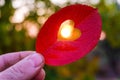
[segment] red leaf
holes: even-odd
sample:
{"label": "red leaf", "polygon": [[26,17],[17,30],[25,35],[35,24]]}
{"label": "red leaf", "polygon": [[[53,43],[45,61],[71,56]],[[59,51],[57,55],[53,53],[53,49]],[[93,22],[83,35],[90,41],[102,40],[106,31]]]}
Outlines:
{"label": "red leaf", "polygon": [[[95,47],[98,42],[100,36],[101,30],[101,19],[99,14],[96,8],[93,8],[89,6],[77,4],[78,5],[74,5],[68,6],[62,9],[51,16],[49,18],[41,29],[38,35],[36,43],[36,51],[42,54],[45,58],[45,63],[49,65],[56,66],[67,64],[75,61],[78,60],[83,57]],[[73,20],[75,23],[75,28],[78,28],[81,32],[82,33],[80,38],[76,40],[72,41],[57,41],[57,36],[61,23],[68,19]]]}

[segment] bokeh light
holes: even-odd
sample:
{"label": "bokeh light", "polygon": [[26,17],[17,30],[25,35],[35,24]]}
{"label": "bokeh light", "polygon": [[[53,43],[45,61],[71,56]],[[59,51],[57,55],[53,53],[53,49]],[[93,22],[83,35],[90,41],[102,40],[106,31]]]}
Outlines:
{"label": "bokeh light", "polygon": [[[14,23],[20,23],[24,21],[25,17],[29,15],[29,11],[28,7],[23,6],[23,7],[20,8],[16,10],[14,14],[10,19],[11,22]],[[18,16],[18,14],[19,14],[19,15]]]}
{"label": "bokeh light", "polygon": [[59,6],[60,7],[64,7],[68,1],[69,0],[50,0],[53,4]]}
{"label": "bokeh light", "polygon": [[117,2],[120,6],[120,0],[117,0]]}
{"label": "bokeh light", "polygon": [[96,5],[100,3],[100,0],[89,0],[91,4],[92,4]]}
{"label": "bokeh light", "polygon": [[4,6],[5,2],[5,0],[0,0],[0,6]]}
{"label": "bokeh light", "polygon": [[101,41],[106,39],[106,33],[103,31],[102,30],[100,37],[100,39]]}
{"label": "bokeh light", "polygon": [[37,35],[39,30],[38,27],[40,26],[36,23],[31,21],[26,21],[22,24],[24,24],[24,28],[26,31],[26,35],[32,38],[36,38]]}

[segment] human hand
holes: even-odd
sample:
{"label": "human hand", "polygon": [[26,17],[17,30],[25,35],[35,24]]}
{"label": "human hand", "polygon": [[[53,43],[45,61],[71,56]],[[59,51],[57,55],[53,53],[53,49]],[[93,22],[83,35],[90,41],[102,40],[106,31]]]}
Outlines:
{"label": "human hand", "polygon": [[35,53],[37,52],[31,51],[24,51],[22,52],[17,52],[6,54],[0,56],[0,80],[44,80],[45,74],[44,70],[43,69],[44,63],[44,59],[42,55]]}

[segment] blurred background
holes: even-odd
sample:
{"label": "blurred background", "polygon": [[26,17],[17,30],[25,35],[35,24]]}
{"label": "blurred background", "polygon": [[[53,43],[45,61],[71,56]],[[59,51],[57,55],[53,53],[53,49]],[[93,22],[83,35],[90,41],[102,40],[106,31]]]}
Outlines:
{"label": "blurred background", "polygon": [[92,51],[86,56],[80,60],[71,64],[63,66],[57,67],[53,67],[45,65],[46,75],[46,80],[119,80],[120,74],[120,0],[0,0],[0,54],[5,54],[3,53],[11,52],[27,50],[35,50],[35,42],[37,34],[42,26],[48,18],[51,15],[57,11],[61,8],[72,4],[85,4],[93,6],[98,8],[99,13],[100,12],[102,19],[102,31],[99,43],[98,44],[94,50]]}

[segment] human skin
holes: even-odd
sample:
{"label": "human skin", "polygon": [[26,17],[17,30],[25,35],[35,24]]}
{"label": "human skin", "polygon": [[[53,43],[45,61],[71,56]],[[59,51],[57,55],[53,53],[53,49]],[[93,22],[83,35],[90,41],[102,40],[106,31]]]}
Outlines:
{"label": "human skin", "polygon": [[45,72],[43,68],[44,64],[44,59],[42,55],[37,53],[34,51],[21,51],[23,52],[19,52],[7,53],[3,55],[0,55],[0,80],[44,80],[45,76]]}

